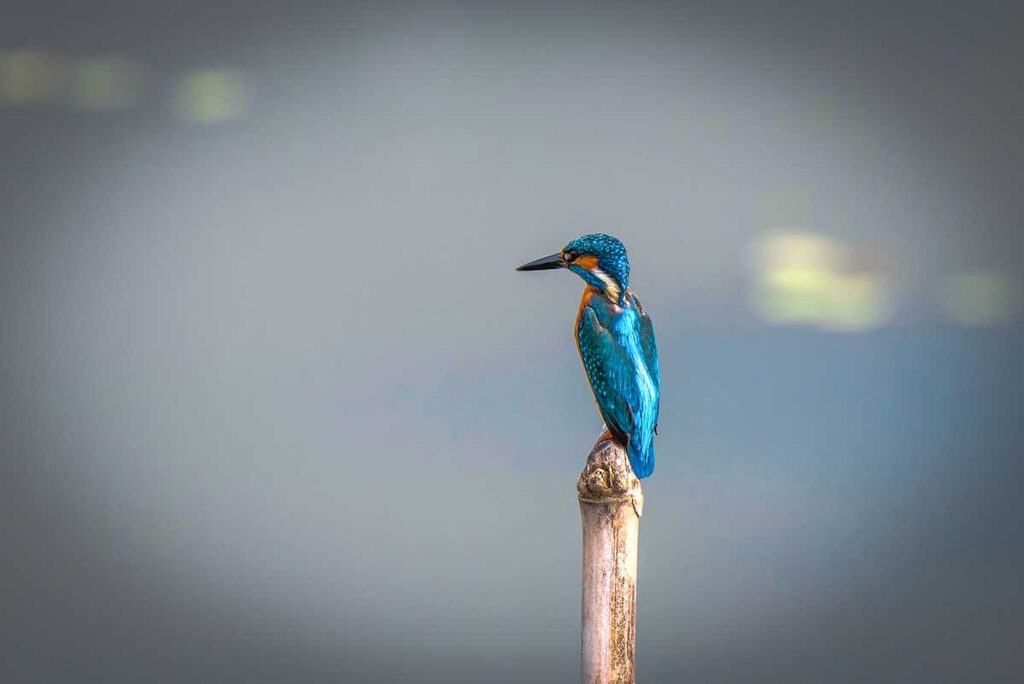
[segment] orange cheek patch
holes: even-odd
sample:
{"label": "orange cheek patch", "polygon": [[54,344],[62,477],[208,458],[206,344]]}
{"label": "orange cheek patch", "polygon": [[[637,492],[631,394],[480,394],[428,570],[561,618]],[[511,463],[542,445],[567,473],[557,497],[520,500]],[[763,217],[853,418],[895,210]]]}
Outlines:
{"label": "orange cheek patch", "polygon": [[598,261],[597,257],[590,255],[584,255],[577,258],[573,263],[587,270],[592,270],[598,265]]}

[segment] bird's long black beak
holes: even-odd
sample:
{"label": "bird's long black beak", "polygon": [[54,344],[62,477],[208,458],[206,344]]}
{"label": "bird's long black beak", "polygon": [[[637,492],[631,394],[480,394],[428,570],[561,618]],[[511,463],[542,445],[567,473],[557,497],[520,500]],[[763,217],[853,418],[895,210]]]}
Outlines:
{"label": "bird's long black beak", "polygon": [[527,271],[546,270],[562,268],[566,268],[566,264],[560,252],[527,263],[520,266],[515,270],[520,271]]}

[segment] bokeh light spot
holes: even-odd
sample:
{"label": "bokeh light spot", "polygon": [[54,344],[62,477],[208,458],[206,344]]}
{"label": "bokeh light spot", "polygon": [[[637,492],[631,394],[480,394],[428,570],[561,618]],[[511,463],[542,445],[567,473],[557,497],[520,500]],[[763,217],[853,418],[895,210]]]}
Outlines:
{"label": "bokeh light spot", "polygon": [[51,99],[56,91],[59,73],[58,62],[56,58],[46,52],[38,51],[15,51],[0,53],[0,102],[11,104],[32,104],[45,102]]}
{"label": "bokeh light spot", "polygon": [[854,270],[843,267],[853,256],[851,248],[823,236],[806,233],[779,233],[760,238],[753,244],[755,283],[753,301],[756,310],[763,320],[773,324],[811,324],[824,330],[839,332],[853,332],[873,329],[885,324],[892,316],[892,304],[887,277],[879,268]]}
{"label": "bokeh light spot", "polygon": [[250,91],[247,80],[241,72],[235,70],[217,69],[193,72],[182,78],[175,90],[174,97],[174,111],[179,118],[194,124],[215,124],[242,118],[248,114],[251,102]]}

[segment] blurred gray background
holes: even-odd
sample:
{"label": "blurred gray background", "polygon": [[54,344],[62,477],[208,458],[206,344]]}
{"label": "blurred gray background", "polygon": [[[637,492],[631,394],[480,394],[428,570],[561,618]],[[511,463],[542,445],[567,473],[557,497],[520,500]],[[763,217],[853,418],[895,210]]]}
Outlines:
{"label": "blurred gray background", "polygon": [[5,682],[563,682],[578,678],[580,540],[574,480],[600,428],[570,334],[581,283],[565,273],[517,274],[512,268],[597,229],[620,236],[632,252],[633,287],[653,315],[660,342],[664,392],[656,474],[646,482],[639,579],[638,672],[642,682],[1018,682],[1024,680],[1024,462],[1021,182],[1024,172],[1024,14],[1012,3],[642,4],[63,3],[5,3],[0,13],[0,549],[0,678]]}

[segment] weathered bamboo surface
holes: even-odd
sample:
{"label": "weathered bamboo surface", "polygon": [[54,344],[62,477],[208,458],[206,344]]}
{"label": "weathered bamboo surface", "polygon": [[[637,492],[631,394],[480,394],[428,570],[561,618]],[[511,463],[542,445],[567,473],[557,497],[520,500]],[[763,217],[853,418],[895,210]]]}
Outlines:
{"label": "weathered bamboo surface", "polygon": [[636,587],[639,520],[642,513],[643,497],[640,481],[633,473],[624,449],[610,439],[602,439],[593,447],[577,485],[583,531],[582,632],[581,647],[582,683],[587,684],[632,684],[635,680],[636,606]]}

